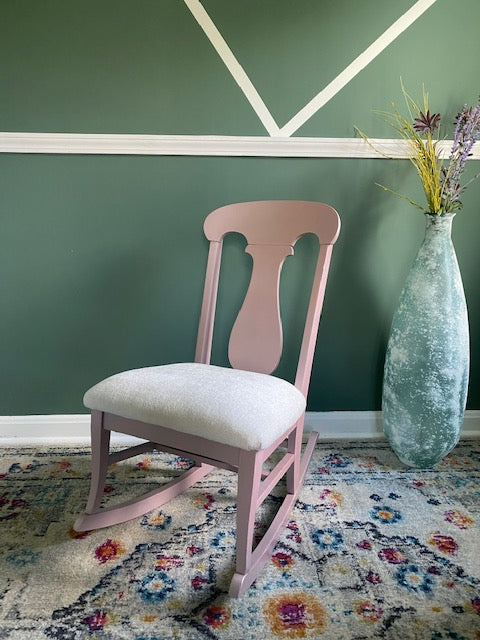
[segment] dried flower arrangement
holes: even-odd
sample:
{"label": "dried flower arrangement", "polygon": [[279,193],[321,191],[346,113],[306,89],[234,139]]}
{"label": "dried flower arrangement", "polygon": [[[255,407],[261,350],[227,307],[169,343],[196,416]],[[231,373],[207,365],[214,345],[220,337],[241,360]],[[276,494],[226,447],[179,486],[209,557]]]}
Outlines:
{"label": "dried flower arrangement", "polygon": [[[455,212],[463,207],[460,197],[470,183],[480,175],[479,173],[462,185],[460,181],[468,158],[471,154],[473,146],[480,136],[480,100],[473,106],[465,105],[455,118],[454,125],[453,143],[448,161],[442,159],[439,147],[439,140],[434,138],[434,133],[440,130],[441,118],[440,113],[431,113],[428,104],[428,95],[424,89],[422,109],[406,91],[402,82],[402,90],[405,100],[409,117],[403,116],[392,102],[392,112],[376,112],[408,142],[410,150],[409,159],[414,166],[420,178],[427,202],[427,208],[383,185],[378,186],[405,199],[424,212],[439,216]],[[369,145],[375,148],[365,134],[357,128],[357,130]],[[385,157],[389,157],[376,149],[375,150]]]}

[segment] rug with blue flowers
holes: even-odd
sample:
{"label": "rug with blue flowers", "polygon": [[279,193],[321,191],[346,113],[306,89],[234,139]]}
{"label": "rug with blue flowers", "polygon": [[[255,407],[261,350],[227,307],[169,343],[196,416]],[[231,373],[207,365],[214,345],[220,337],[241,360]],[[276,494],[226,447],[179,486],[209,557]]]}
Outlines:
{"label": "rug with blue flowers", "polygon": [[[237,640],[313,638],[339,640],[376,638],[434,640],[480,640],[480,442],[464,441],[434,470],[405,469],[384,442],[318,444],[300,498],[265,570],[243,598],[235,601],[226,596],[234,560],[236,475],[219,470],[167,505],[129,523],[94,532],[78,534],[71,525],[84,506],[88,488],[90,455],[87,448],[5,449],[0,452],[0,638],[20,640],[52,639],[65,640],[168,640],[233,639]],[[154,452],[111,467],[104,495],[110,502],[148,490],[189,466],[189,461]],[[258,538],[262,532],[262,517],[269,518],[281,499],[276,493],[268,498],[258,523]]]}

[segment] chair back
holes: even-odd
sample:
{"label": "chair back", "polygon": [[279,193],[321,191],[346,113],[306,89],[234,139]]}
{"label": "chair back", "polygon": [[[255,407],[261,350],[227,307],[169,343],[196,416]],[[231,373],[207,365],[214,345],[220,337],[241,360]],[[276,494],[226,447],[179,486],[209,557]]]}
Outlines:
{"label": "chair back", "polygon": [[227,233],[234,232],[242,234],[247,240],[246,252],[253,257],[252,274],[246,295],[231,332],[228,350],[229,361],[234,368],[270,374],[277,368],[283,349],[283,335],[279,299],[280,275],[285,259],[294,253],[294,245],[301,236],[310,233],[317,235],[320,245],[306,318],[296,375],[295,384],[306,396],[308,387],[332,249],[340,231],[340,218],[332,207],[319,202],[277,200],[238,203],[224,206],[210,213],[204,223],[205,234],[210,243],[195,362],[210,363],[214,321],[223,239]]}

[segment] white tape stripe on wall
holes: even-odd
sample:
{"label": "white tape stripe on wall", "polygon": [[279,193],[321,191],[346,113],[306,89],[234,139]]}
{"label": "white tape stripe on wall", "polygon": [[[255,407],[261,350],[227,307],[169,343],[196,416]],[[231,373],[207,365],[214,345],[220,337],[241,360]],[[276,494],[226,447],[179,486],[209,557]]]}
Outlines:
{"label": "white tape stripe on wall", "polygon": [[279,128],[271,114],[241,65],[239,63],[221,34],[199,1],[200,0],[183,0],[205,33],[229,71],[248,100],[270,136],[278,136]]}
{"label": "white tape stripe on wall", "polygon": [[304,107],[279,131],[278,136],[290,136],[296,131],[333,97],[390,44],[414,22],[430,7],[438,0],[418,0],[413,6],[394,23],[322,90]]}
{"label": "white tape stripe on wall", "polygon": [[186,4],[214,47],[229,71],[243,92],[271,137],[289,137],[294,133],[374,59],[429,8],[438,0],[419,0],[399,18],[333,80],[323,89],[288,122],[280,129],[251,81],[243,68],[239,63],[216,26],[201,4],[199,0],[183,0]]}

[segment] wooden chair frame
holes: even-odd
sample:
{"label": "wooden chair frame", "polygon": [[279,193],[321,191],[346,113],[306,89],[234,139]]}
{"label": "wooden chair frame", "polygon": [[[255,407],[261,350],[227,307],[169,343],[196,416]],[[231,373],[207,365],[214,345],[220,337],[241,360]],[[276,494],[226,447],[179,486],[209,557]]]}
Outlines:
{"label": "wooden chair frame", "polygon": [[[95,410],[91,416],[92,466],[91,488],[85,512],[73,525],[78,532],[114,525],[139,516],[160,506],[179,494],[217,467],[238,472],[236,569],[228,593],[237,598],[251,585],[268,559],[295,503],[318,437],[317,433],[311,433],[303,454],[301,454],[304,414],[267,448],[260,450],[248,450],[210,440],[198,435],[186,435],[179,431]],[[209,364],[210,359],[223,238],[228,232],[239,232],[246,237],[248,244],[246,251],[252,255],[254,261],[250,285],[230,337],[229,358],[233,368],[272,374],[278,364],[283,346],[282,330],[279,305],[279,286],[280,274],[285,258],[293,253],[293,247],[300,236],[310,232],[318,236],[320,245],[294,384],[306,398],[333,245],[338,237],[340,222],[337,212],[326,204],[301,201],[261,201],[235,204],[215,210],[206,219],[204,229],[210,244],[195,358],[195,362]],[[154,449],[158,449],[193,460],[195,465],[170,482],[140,497],[112,507],[100,508],[108,465]],[[257,509],[285,474],[287,492],[282,504],[259,544],[252,550],[255,516]],[[110,435],[112,430],[146,439],[146,442],[119,452],[109,453]],[[264,462],[284,442],[286,446],[285,454],[269,473],[263,471]]]}

